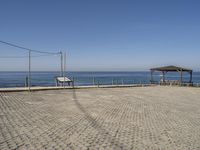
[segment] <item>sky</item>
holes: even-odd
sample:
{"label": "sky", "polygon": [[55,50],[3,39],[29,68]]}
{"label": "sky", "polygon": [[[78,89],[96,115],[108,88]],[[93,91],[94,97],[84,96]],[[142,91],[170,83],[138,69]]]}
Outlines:
{"label": "sky", "polygon": [[[176,65],[191,68],[195,70],[200,70],[200,1],[198,0],[103,0],[15,0],[1,0],[0,7],[0,40],[8,42],[29,48],[44,51],[53,52],[66,51],[67,55],[67,70],[72,71],[138,71],[147,70],[152,67],[171,65]],[[27,51],[0,44],[0,71],[20,71],[27,70],[28,64]],[[44,71],[54,71],[59,70],[60,62],[60,56],[49,56],[33,57],[31,61],[33,70]],[[17,57],[27,57],[25,58],[1,58],[4,57]],[[41,55],[33,52],[32,56],[36,56]]]}

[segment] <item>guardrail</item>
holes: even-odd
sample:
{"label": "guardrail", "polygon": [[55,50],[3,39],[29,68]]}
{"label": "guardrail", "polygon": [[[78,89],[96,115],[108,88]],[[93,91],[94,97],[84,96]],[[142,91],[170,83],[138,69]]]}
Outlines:
{"label": "guardrail", "polygon": [[[127,76],[129,77],[69,77],[73,82],[74,80],[74,86],[78,86],[97,85],[120,85],[139,84],[147,84],[149,83],[148,79],[149,81],[148,77],[133,77]],[[22,75],[20,75],[16,77],[18,78],[1,78],[0,76],[0,88],[7,87],[27,87],[28,85],[27,77]],[[52,86],[56,86],[55,77],[56,75],[47,76],[39,74],[41,75],[37,76],[32,75],[31,82],[31,87],[40,86],[45,86],[43,87]]]}
{"label": "guardrail", "polygon": [[[73,82],[74,80],[74,86],[92,86],[111,85],[132,85],[139,84],[137,85],[151,84],[150,82],[150,78],[149,74],[130,76],[94,76],[94,77],[83,74],[79,75],[81,76],[68,76]],[[59,72],[53,72],[41,73],[35,72],[37,73],[32,73],[31,82],[31,87],[39,87],[37,86],[44,87],[51,87],[56,86],[55,80],[55,76],[59,76]],[[18,73],[15,77],[15,73],[13,73],[8,77],[0,74],[0,88],[13,87],[26,87],[28,86],[26,73]],[[192,84],[188,83],[177,84],[180,86],[191,86],[198,87],[200,86],[200,82],[196,82]],[[156,85],[162,85],[158,82],[159,78],[159,75],[157,78],[157,82],[153,83]],[[167,85],[174,86],[174,84],[165,84]],[[197,76],[194,78],[198,78],[200,80],[200,76],[198,77]],[[14,76],[15,78],[12,77]]]}

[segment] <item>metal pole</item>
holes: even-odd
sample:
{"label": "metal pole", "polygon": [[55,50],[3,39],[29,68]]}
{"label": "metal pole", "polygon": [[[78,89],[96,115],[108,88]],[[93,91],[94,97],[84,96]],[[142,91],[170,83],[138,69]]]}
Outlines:
{"label": "metal pole", "polygon": [[28,76],[26,76],[25,81],[25,87],[28,87]]}
{"label": "metal pole", "polygon": [[93,85],[95,85],[95,77],[93,77]]}
{"label": "metal pole", "polygon": [[[60,65],[61,68],[60,77],[63,77],[63,54],[61,50],[60,52],[61,58],[60,57],[61,60],[60,61],[61,65],[60,63],[61,67]],[[63,83],[61,81],[61,86],[63,86]]]}
{"label": "metal pole", "polygon": [[64,89],[65,87],[65,80],[66,68],[66,51],[64,54]]}
{"label": "metal pole", "polygon": [[29,50],[29,65],[28,78],[28,86],[30,92],[31,89],[31,50]]}
{"label": "metal pole", "polygon": [[61,70],[60,75],[62,78],[63,74],[63,54],[64,53],[60,52],[61,58],[60,62],[61,60],[61,67],[60,65],[61,69],[60,72]]}
{"label": "metal pole", "polygon": [[72,81],[72,85],[74,89],[74,86],[75,78],[73,76]]}

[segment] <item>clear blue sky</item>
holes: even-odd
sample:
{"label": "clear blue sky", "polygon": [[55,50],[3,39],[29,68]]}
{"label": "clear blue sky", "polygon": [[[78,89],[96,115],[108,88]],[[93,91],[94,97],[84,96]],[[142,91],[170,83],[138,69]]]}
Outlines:
{"label": "clear blue sky", "polygon": [[[88,70],[95,71],[108,70],[106,71],[121,70],[133,71],[136,70],[146,70],[151,67],[167,65],[177,65],[186,67],[190,67],[198,71],[200,67],[200,1],[198,0],[112,0],[31,0],[1,0],[0,9],[0,40],[6,41],[34,49],[43,50],[52,52],[63,51],[67,51],[68,55],[68,59],[67,64],[68,70],[84,71]],[[33,58],[33,68],[36,70],[58,70],[59,62],[59,58],[55,56],[47,57]],[[4,59],[0,58],[0,70],[27,70],[27,59]],[[0,44],[0,56],[22,56],[27,55],[25,52]]]}

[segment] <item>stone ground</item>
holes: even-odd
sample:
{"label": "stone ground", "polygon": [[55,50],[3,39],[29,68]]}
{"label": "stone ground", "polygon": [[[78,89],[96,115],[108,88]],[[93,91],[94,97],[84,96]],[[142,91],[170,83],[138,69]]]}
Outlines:
{"label": "stone ground", "polygon": [[196,88],[172,87],[163,87],[157,86],[155,87],[114,88],[87,89],[44,91],[32,92],[0,93],[0,149],[65,149],[142,149],[181,149],[200,149],[200,89]]}

